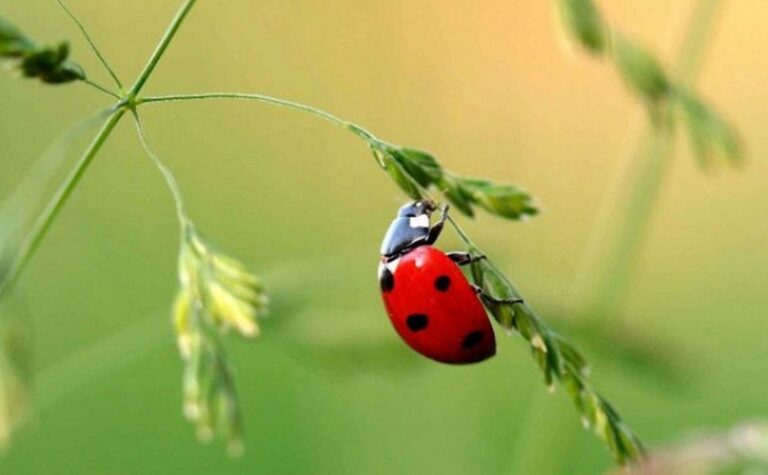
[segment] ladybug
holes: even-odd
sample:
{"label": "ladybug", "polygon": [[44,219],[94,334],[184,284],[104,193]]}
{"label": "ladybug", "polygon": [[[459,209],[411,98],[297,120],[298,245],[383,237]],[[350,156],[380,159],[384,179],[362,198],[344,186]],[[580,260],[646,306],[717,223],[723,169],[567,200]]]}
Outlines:
{"label": "ladybug", "polygon": [[447,216],[447,206],[443,207],[439,220],[432,227],[430,218],[436,207],[432,201],[422,200],[403,205],[390,226],[381,245],[378,278],[383,300],[391,322],[400,337],[413,349],[424,356],[443,363],[462,364],[479,362],[494,356],[496,349],[495,334],[480,299],[496,300],[484,294],[480,288],[469,283],[459,267],[483,258],[464,252],[445,253],[432,246],[442,232]]}

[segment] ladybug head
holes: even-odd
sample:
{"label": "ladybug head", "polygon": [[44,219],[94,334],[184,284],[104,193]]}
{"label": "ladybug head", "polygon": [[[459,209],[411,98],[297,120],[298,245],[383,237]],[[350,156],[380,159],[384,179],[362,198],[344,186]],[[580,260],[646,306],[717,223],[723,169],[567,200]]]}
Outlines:
{"label": "ladybug head", "polygon": [[428,216],[437,209],[435,205],[431,200],[423,200],[405,204],[407,205],[402,206],[398,212],[398,217],[405,218],[417,217],[425,215]]}
{"label": "ladybug head", "polygon": [[418,246],[428,243],[430,232],[430,214],[436,210],[435,204],[427,199],[407,204],[400,208],[397,216],[391,224],[383,240],[380,251],[381,255],[389,259],[399,256]]}

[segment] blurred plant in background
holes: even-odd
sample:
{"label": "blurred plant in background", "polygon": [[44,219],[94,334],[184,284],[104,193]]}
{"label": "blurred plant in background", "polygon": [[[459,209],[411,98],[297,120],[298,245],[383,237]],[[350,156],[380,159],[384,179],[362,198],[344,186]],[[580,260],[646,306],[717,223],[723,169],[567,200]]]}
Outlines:
{"label": "blurred plant in background", "polygon": [[[593,56],[610,61],[631,91],[642,100],[649,114],[650,124],[638,151],[628,158],[629,162],[604,200],[604,207],[592,232],[580,266],[567,309],[569,318],[589,330],[586,334],[596,342],[622,334],[624,339],[638,339],[631,331],[621,327],[620,320],[621,305],[633,273],[671,155],[674,134],[678,117],[682,118],[688,129],[694,153],[703,169],[709,169],[717,157],[736,165],[742,158],[740,139],[734,127],[713,110],[692,88],[709,32],[712,28],[720,5],[720,0],[697,0],[679,58],[677,75],[670,74],[652,53],[608,22],[592,0],[557,0],[558,12],[567,38]],[[562,472],[561,461],[550,456],[548,451],[536,448],[547,439],[552,425],[546,422],[559,419],[561,413],[536,405],[529,416],[533,432],[528,442],[521,445],[515,462],[518,471],[532,465],[544,467],[545,471],[556,473]],[[618,360],[639,360],[651,367],[668,364],[649,353],[645,345],[633,343],[616,348],[616,353],[627,353]],[[657,372],[670,373],[663,369]]]}
{"label": "blurred plant in background", "polygon": [[696,158],[704,169],[710,168],[715,158],[720,157],[732,163],[739,163],[742,158],[740,139],[734,127],[712,109],[692,88],[702,60],[709,32],[713,30],[721,0],[697,0],[677,63],[677,76],[668,72],[654,55],[605,21],[592,0],[558,0],[563,26],[570,39],[591,54],[611,60],[629,88],[646,104],[651,120],[651,126],[627,167],[617,179],[614,188],[605,200],[605,207],[595,227],[575,284],[573,311],[590,321],[597,322],[617,312],[635,265],[660,187],[669,164],[677,116],[682,118],[687,126]]}
{"label": "blurred plant in background", "polygon": [[68,42],[62,42],[55,46],[40,45],[20,31],[16,26],[0,17],[0,58],[6,58],[14,61],[14,68],[19,70],[22,75],[27,78],[39,78],[43,83],[54,84],[66,83],[77,80],[85,80],[85,74],[79,65],[69,60],[69,46]]}
{"label": "blurred plant in background", "polygon": [[[645,102],[657,127],[672,127],[674,116],[680,114],[689,130],[691,141],[701,165],[706,168],[711,166],[713,159],[720,157],[735,162],[742,159],[740,141],[734,128],[714,110],[689,87],[687,74],[684,70],[680,78],[676,78],[665,70],[658,59],[640,44],[606,22],[592,0],[558,0],[563,26],[570,39],[591,54],[611,60],[618,72],[630,89]],[[701,0],[697,10],[701,16],[714,15],[721,0]],[[696,30],[691,37],[693,41],[701,41],[700,31]],[[698,25],[703,19],[699,17],[694,20]],[[703,27],[707,27],[707,21],[704,17]],[[681,64],[690,59],[683,58]]]}
{"label": "blurred plant in background", "polygon": [[[768,424],[761,422],[745,422],[724,433],[693,436],[684,441],[671,446],[657,449],[650,453],[648,457],[630,470],[631,475],[726,475],[731,474],[758,475],[768,473]],[[619,475],[623,471],[611,471],[612,474]]]}

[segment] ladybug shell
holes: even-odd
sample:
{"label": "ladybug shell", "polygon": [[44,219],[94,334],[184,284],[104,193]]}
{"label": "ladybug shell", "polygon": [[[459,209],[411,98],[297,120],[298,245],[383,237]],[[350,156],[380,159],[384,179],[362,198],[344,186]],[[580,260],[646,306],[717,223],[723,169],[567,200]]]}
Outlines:
{"label": "ladybug shell", "polygon": [[463,364],[482,361],[494,355],[496,346],[493,329],[485,311],[474,290],[470,285],[457,264],[441,251],[431,246],[420,246],[391,262],[381,261],[379,268],[379,280],[385,306],[394,327],[404,341],[416,351],[427,357],[444,363]]}

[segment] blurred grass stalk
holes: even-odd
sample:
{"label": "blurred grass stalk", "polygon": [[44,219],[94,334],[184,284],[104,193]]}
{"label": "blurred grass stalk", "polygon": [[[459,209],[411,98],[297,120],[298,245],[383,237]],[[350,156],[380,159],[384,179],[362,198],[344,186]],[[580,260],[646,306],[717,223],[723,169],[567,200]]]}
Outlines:
{"label": "blurred grass stalk", "polygon": [[31,322],[19,303],[6,298],[0,311],[0,455],[7,448],[13,432],[26,418],[29,406],[32,371],[31,342]]}
{"label": "blurred grass stalk", "polygon": [[[635,268],[664,178],[671,163],[673,148],[673,127],[668,119],[671,112],[667,110],[662,112],[658,121],[649,123],[638,140],[637,149],[628,155],[626,161],[604,203],[579,269],[568,307],[569,313],[589,319],[597,326],[603,324],[609,316],[616,316]],[[722,0],[698,0],[676,62],[676,77],[683,86],[690,86],[697,81],[706,52],[706,47],[715,25]]]}
{"label": "blurred grass stalk", "polygon": [[[618,311],[632,277],[661,188],[672,158],[674,133],[669,106],[661,106],[665,108],[655,121],[649,121],[637,141],[637,148],[630,153],[605,201],[589,240],[567,308],[567,314],[578,318],[600,332],[619,324]],[[553,405],[550,399],[531,396],[531,409],[523,431],[526,435],[516,449],[512,473],[539,473],[554,474],[563,473],[563,467],[574,444],[576,431],[561,421],[571,417],[566,405]],[[706,53],[706,47],[717,22],[722,0],[698,0],[696,4],[676,61],[676,77],[684,85],[689,86],[696,82]],[[558,455],[553,457],[552,446],[558,446]]]}
{"label": "blurred grass stalk", "polygon": [[[722,433],[700,434],[682,442],[653,452],[637,466],[632,469],[635,475],[684,475],[747,474],[757,475],[768,473],[768,423],[759,420],[742,423]],[[627,473],[621,469],[610,471],[609,475],[621,475]]]}

